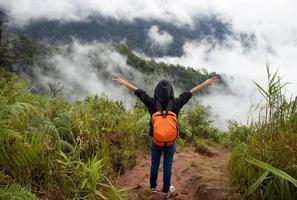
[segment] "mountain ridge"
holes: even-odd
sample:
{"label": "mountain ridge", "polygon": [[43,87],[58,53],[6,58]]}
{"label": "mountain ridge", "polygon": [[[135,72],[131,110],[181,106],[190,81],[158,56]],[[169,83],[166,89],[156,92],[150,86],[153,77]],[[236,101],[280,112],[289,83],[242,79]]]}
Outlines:
{"label": "mountain ridge", "polygon": [[[10,31],[36,39],[45,40],[51,43],[70,43],[74,37],[83,41],[90,42],[96,40],[102,42],[111,42],[118,43],[124,40],[130,48],[142,52],[151,57],[174,56],[183,56],[183,45],[188,41],[196,41],[200,42],[205,40],[214,47],[218,45],[226,45],[228,37],[233,37],[240,41],[246,48],[250,48],[254,43],[254,35],[247,33],[236,33],[233,29],[232,22],[219,16],[213,15],[198,15],[192,26],[186,24],[182,24],[178,26],[172,23],[151,19],[147,20],[138,18],[131,22],[130,22],[97,16],[90,17],[85,21],[61,22],[57,20],[44,20],[35,21],[21,28],[10,28]],[[160,32],[167,32],[173,39],[166,49],[158,48],[154,48],[148,38],[148,33],[152,26],[157,26]]]}

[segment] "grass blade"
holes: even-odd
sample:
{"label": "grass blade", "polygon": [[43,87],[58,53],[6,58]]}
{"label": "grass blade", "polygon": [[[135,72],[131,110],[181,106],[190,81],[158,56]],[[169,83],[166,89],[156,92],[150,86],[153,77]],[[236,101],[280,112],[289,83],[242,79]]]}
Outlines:
{"label": "grass blade", "polygon": [[270,172],[267,170],[266,170],[254,184],[253,182],[253,185],[249,188],[247,192],[248,194],[249,195],[255,191],[261,183],[265,180],[267,176]]}
{"label": "grass blade", "polygon": [[297,180],[295,179],[291,176],[285,172],[274,167],[266,163],[256,159],[252,158],[247,158],[246,161],[261,168],[265,170],[267,170],[272,173],[290,182],[296,187],[297,187]]}

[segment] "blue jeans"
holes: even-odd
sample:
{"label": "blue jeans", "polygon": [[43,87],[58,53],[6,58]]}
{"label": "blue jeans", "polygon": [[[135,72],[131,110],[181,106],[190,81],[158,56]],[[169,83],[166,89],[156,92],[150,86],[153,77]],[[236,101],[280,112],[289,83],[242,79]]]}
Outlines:
{"label": "blue jeans", "polygon": [[176,149],[176,145],[175,143],[172,145],[168,147],[159,147],[155,145],[153,141],[152,140],[151,149],[151,161],[150,180],[150,188],[156,188],[157,184],[158,173],[161,155],[163,151],[164,153],[163,172],[163,192],[167,193],[169,191],[171,179],[172,171],[172,165],[174,154]]}

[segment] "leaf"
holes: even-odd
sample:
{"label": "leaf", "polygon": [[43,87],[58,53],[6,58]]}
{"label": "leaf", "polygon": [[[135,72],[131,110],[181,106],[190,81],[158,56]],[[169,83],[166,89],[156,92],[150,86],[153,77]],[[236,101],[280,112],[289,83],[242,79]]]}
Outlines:
{"label": "leaf", "polygon": [[253,80],[254,83],[258,88],[263,97],[268,101],[269,94],[257,83],[254,81]]}
{"label": "leaf", "polygon": [[249,195],[255,191],[259,186],[266,178],[269,173],[269,172],[267,169],[254,184],[253,182],[253,185],[249,188],[247,192],[248,194]]}
{"label": "leaf", "polygon": [[119,192],[123,192],[131,190],[139,187],[140,186],[135,185],[137,186],[126,187],[128,188],[123,188],[118,190]]}
{"label": "leaf", "polygon": [[57,162],[63,165],[67,165],[67,163],[60,160],[56,159]]}
{"label": "leaf", "polygon": [[82,181],[81,189],[83,189],[87,183],[88,181],[88,179],[84,179],[83,183]]}
{"label": "leaf", "polygon": [[102,194],[102,193],[97,190],[96,189],[95,194],[101,197],[102,199],[106,200],[109,199]]}
{"label": "leaf", "polygon": [[285,172],[274,167],[266,163],[256,159],[252,158],[247,158],[246,161],[263,169],[267,170],[276,175],[279,176],[284,179],[290,182],[296,187],[297,187],[297,180],[295,179],[291,176]]}
{"label": "leaf", "polygon": [[25,187],[22,186],[16,183],[11,184],[13,185],[8,185],[5,187],[0,186],[0,199],[12,200],[13,199],[31,200],[40,200],[37,196],[30,191],[29,188]]}

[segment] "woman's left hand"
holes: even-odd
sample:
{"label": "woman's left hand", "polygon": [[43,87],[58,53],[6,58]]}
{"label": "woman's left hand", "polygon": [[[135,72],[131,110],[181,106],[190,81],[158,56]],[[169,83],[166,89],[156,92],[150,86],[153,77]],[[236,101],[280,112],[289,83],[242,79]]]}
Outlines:
{"label": "woman's left hand", "polygon": [[120,85],[124,85],[128,82],[118,76],[116,75],[115,75],[112,80],[119,84]]}
{"label": "woman's left hand", "polygon": [[208,86],[215,84],[217,84],[219,80],[218,80],[217,76],[215,76],[211,78],[206,80],[204,83]]}

